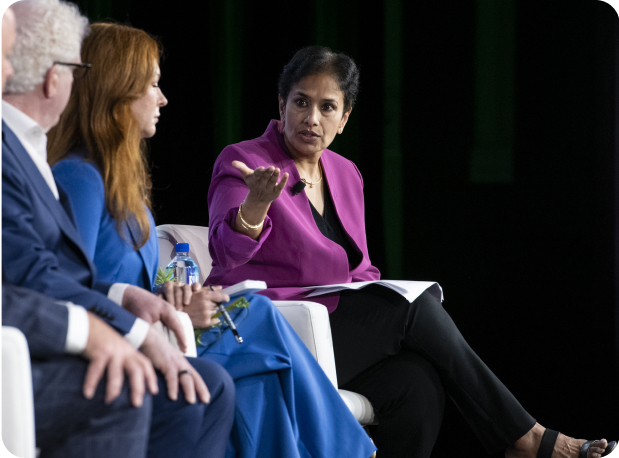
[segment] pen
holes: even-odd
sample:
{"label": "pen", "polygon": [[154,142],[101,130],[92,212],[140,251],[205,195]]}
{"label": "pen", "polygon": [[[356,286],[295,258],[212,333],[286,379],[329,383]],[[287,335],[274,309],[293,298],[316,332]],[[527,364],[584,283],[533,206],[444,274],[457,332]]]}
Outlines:
{"label": "pen", "polygon": [[[232,319],[225,308],[224,304],[220,302],[216,303],[222,316],[234,335],[238,343],[243,343],[243,338],[240,336]],[[212,287],[209,284],[210,291],[214,291]]]}

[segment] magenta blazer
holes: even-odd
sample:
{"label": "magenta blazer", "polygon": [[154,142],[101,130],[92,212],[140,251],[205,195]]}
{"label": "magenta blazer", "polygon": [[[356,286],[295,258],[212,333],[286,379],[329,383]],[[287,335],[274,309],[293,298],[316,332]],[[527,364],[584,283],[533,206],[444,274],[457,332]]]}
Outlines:
{"label": "magenta blazer", "polygon": [[[301,179],[292,158],[288,155],[282,135],[278,132],[279,121],[272,120],[262,137],[225,147],[214,165],[213,175],[208,195],[208,204],[210,221],[209,248],[213,261],[213,268],[205,284],[231,285],[247,279],[264,280],[269,288],[262,293],[274,300],[297,300],[305,298],[308,291],[300,287],[380,279],[380,272],[371,263],[368,254],[365,227],[363,185],[361,174],[353,162],[327,149],[322,152],[321,161],[335,208],[345,231],[362,256],[362,262],[351,271],[345,249],[323,236],[315,223],[305,191],[293,196],[292,187]],[[249,192],[239,170],[230,164],[235,160],[241,161],[251,168],[274,165],[290,175],[283,193],[272,204],[265,219],[263,231],[257,241],[233,230],[239,206]],[[331,313],[337,307],[339,293],[310,298],[325,305]]]}

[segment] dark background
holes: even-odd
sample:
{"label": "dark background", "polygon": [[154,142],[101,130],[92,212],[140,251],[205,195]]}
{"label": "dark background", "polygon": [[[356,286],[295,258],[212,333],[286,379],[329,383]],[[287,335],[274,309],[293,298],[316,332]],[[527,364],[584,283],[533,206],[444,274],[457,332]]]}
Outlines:
{"label": "dark background", "polygon": [[[445,306],[472,346],[540,423],[579,438],[619,438],[618,247],[617,82],[618,20],[612,7],[597,0],[482,0],[357,2],[352,0],[175,2],[86,0],[76,2],[92,19],[109,18],[142,28],[160,38],[165,50],[161,86],[169,100],[151,144],[154,207],[157,223],[208,225],[207,193],[213,162],[224,145],[262,135],[270,119],[278,116],[276,82],[282,67],[300,47],[311,44],[327,45],[351,55],[361,67],[362,90],[345,132],[331,148],[354,161],[364,175],[368,240],[371,258],[387,278],[438,280],[445,290]],[[450,402],[433,457],[485,456],[484,450]]]}

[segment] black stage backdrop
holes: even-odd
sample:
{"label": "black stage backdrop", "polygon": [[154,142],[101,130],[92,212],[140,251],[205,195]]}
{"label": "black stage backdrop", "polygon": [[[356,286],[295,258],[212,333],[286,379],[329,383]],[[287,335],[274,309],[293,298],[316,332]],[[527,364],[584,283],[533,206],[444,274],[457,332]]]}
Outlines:
{"label": "black stage backdrop", "polygon": [[[335,151],[355,161],[364,176],[368,241],[372,260],[388,278],[438,280],[445,290],[445,306],[472,346],[540,423],[581,438],[619,437],[619,389],[617,338],[619,326],[617,250],[618,239],[617,82],[618,20],[612,7],[596,0],[467,0],[408,2],[396,0],[363,5],[353,0],[179,2],[82,0],[77,3],[93,19],[110,18],[142,28],[159,37],[165,49],[161,86],[170,103],[163,111],[156,136],[150,143],[156,222],[208,225],[207,193],[214,160],[224,145],[262,135],[270,119],[278,116],[276,82],[282,67],[299,47],[311,44],[327,45],[352,55],[361,67],[362,89],[344,135],[332,146]],[[433,457],[484,456],[485,452],[450,402]]]}

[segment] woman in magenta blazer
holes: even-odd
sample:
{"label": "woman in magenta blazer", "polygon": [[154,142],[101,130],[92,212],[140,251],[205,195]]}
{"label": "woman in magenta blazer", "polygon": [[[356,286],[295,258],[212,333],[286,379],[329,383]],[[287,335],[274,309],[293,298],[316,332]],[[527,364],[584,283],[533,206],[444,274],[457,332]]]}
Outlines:
{"label": "woman in magenta blazer", "polygon": [[[359,70],[349,57],[319,46],[301,49],[284,68],[279,83],[280,121],[271,121],[262,137],[225,147],[216,162],[208,197],[210,220],[210,250],[214,266],[206,283],[229,285],[249,278],[263,280],[270,286],[263,294],[273,299],[304,299],[308,291],[301,287],[380,279],[380,273],[370,262],[366,240],[362,176],[352,162],[327,149],[334,137],[345,129],[358,89]],[[428,292],[421,294],[412,304],[387,288],[375,285],[359,290],[311,298],[329,309],[339,387],[364,394],[373,405],[379,424],[370,430],[381,457],[429,457],[441,424],[445,393],[453,400],[489,452],[504,450],[506,457],[550,458],[554,450],[567,450],[565,457],[593,458],[610,453],[616,443],[576,440],[540,426],[475,354],[442,307]]]}

